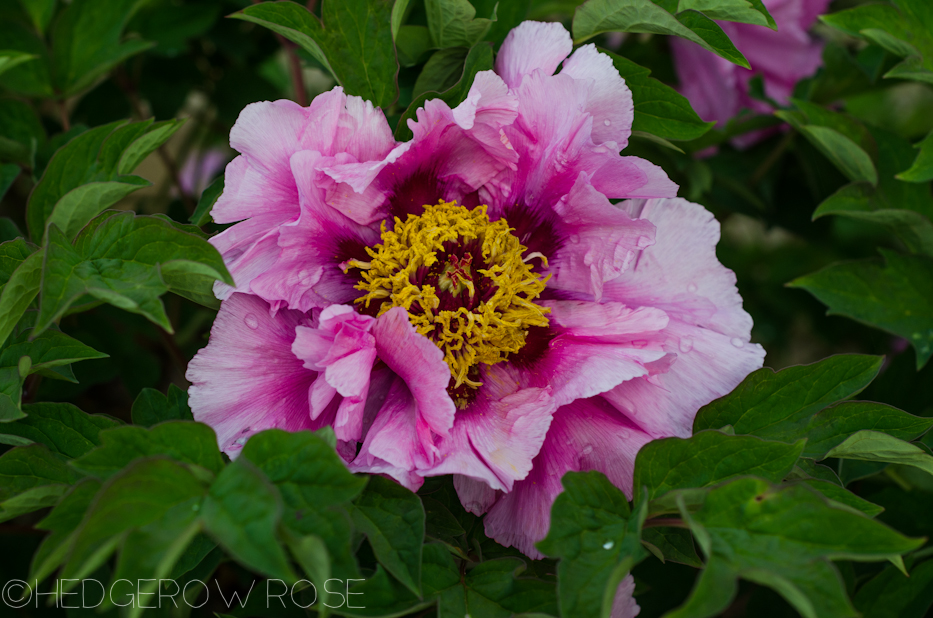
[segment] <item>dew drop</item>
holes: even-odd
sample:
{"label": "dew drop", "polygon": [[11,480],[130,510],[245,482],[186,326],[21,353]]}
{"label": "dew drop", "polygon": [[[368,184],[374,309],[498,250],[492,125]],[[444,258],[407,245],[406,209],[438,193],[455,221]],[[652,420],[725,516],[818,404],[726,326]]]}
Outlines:
{"label": "dew drop", "polygon": [[691,293],[696,293],[698,288],[697,288],[696,284],[692,283],[690,283],[687,287],[688,292]]}
{"label": "dew drop", "polygon": [[582,455],[586,456],[593,452],[593,446],[591,445],[586,445],[582,450]]}
{"label": "dew drop", "polygon": [[693,341],[689,338],[684,337],[680,339],[679,346],[679,351],[685,354],[690,352],[693,348]]}
{"label": "dew drop", "polygon": [[606,126],[610,126],[612,124],[610,119],[605,119],[603,124]]}
{"label": "dew drop", "polygon": [[250,313],[245,316],[244,321],[247,327],[248,327],[252,330],[256,330],[258,328],[259,324],[258,318],[254,314]]}
{"label": "dew drop", "polygon": [[608,540],[610,541],[605,542],[602,546],[604,549],[609,550],[613,548],[614,547],[614,543],[612,540]]}
{"label": "dew drop", "polygon": [[744,344],[743,341],[739,338],[736,337],[731,339],[731,344],[737,348],[741,348]]}

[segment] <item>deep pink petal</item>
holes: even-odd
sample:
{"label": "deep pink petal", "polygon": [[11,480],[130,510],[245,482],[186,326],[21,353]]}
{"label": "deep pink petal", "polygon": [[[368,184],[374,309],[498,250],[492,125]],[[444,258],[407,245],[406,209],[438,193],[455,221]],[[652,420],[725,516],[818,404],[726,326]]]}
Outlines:
{"label": "deep pink petal", "polygon": [[525,21],[511,31],[503,42],[496,59],[496,71],[510,88],[517,87],[523,77],[537,70],[546,75],[553,74],[561,62],[571,53],[573,44],[569,33],[560,23]]}
{"label": "deep pink petal", "polygon": [[443,353],[434,343],[416,332],[403,308],[394,307],[378,318],[371,331],[376,340],[376,348],[379,358],[405,382],[414,399],[417,418],[436,434],[446,437],[454,422],[455,406],[446,389],[450,380],[450,369],[443,359]]}
{"label": "deep pink petal", "polygon": [[275,427],[293,431],[315,427],[309,415],[308,390],[318,374],[303,367],[302,362],[290,352],[296,327],[308,322],[304,314],[292,311],[281,311],[271,318],[268,305],[261,299],[253,295],[235,294],[223,303],[212,328],[210,341],[189,364],[186,376],[192,384],[189,390],[189,403],[196,420],[210,425],[216,431],[220,448],[229,454],[236,454],[249,436],[261,430]]}

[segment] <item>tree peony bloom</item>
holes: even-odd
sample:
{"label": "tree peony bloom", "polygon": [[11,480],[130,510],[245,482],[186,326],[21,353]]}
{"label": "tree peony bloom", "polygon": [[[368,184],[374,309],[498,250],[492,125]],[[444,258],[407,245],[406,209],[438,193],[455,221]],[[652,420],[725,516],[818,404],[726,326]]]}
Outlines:
{"label": "tree peony bloom", "polygon": [[657,165],[618,153],[627,145],[633,118],[632,96],[610,60],[589,44],[572,52],[571,38],[562,25],[526,22],[510,33],[499,53],[495,71],[479,72],[466,100],[453,110],[440,100],[428,101],[411,124],[413,140],[396,144],[380,109],[337,88],[316,98],[307,109],[285,100],[245,107],[231,133],[231,145],[241,153],[226,169],[226,189],[212,211],[216,222],[239,222],[213,239],[233,274],[237,287],[217,286],[222,305],[207,345],[189,365],[190,403],[196,419],[215,427],[221,448],[234,457],[251,434],[272,427],[294,430],[334,427],[340,453],[352,471],[385,474],[414,491],[426,476],[452,474],[464,507],[485,517],[489,536],[537,557],[534,543],[545,535],[562,474],[570,470],[599,470],[630,495],[634,454],[652,438],[690,435],[693,416],[701,405],[726,393],[762,364],[763,350],[749,343],[751,319],[742,309],[733,274],[717,262],[718,223],[702,207],[674,198],[677,188]]}
{"label": "tree peony bloom", "polygon": [[[727,22],[717,22],[750,64],[751,70],[740,67],[685,39],[672,38],[670,42],[681,91],[688,99],[699,116],[705,120],[723,123],[736,116],[743,109],[749,109],[770,115],[772,108],[768,104],[749,95],[749,81],[757,75],[762,75],[765,94],[779,104],[788,104],[797,81],[813,74],[821,63],[822,43],[807,33],[819,14],[825,12],[830,0],[763,0],[778,28],[777,32],[763,26]],[[756,132],[735,140],[736,146],[745,147],[759,140],[766,133]]]}

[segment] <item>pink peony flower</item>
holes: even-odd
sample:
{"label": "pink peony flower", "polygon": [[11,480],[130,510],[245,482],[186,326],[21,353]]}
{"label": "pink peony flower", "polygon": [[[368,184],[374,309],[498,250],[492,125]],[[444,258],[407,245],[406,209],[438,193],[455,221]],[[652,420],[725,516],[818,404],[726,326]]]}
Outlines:
{"label": "pink peony flower", "polygon": [[[685,39],[672,38],[670,42],[681,91],[689,100],[697,114],[705,120],[725,123],[745,108],[769,115],[772,110],[770,105],[749,95],[749,81],[757,75],[762,75],[765,94],[779,104],[788,104],[797,81],[813,74],[821,63],[822,43],[807,33],[819,14],[825,12],[830,0],[764,0],[765,5],[775,21],[778,31],[762,26],[728,22],[717,22],[750,64],[751,70],[740,67]],[[755,132],[733,141],[737,147],[746,147],[766,136],[767,132]]]}
{"label": "pink peony flower", "polygon": [[211,240],[223,254],[237,284],[215,288],[223,302],[207,345],[189,365],[190,403],[196,419],[214,426],[222,449],[234,457],[251,434],[272,427],[294,430],[334,427],[340,453],[352,471],[386,474],[414,491],[426,476],[452,474],[464,507],[485,517],[489,536],[537,557],[534,543],[545,535],[562,474],[570,470],[599,470],[630,495],[634,454],[651,438],[689,435],[698,407],[726,393],[763,362],[763,349],[749,343],[751,319],[742,309],[733,274],[716,261],[719,224],[702,207],[674,198],[677,188],[657,165],[618,153],[626,146],[633,118],[632,96],[609,59],[590,44],[573,51],[570,36],[560,24],[525,22],[507,36],[493,71],[478,74],[466,100],[454,109],[435,99],[418,112],[411,142],[396,143],[381,111],[337,88],[316,98],[307,109],[287,101],[253,104],[244,109],[231,133],[231,145],[242,154],[226,167],[226,189],[212,210],[215,222],[239,222]]}

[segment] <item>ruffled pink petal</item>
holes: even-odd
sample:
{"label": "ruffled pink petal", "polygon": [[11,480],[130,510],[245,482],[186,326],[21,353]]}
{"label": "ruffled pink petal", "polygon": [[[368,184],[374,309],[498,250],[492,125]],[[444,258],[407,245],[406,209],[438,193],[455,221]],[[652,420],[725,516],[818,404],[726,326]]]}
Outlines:
{"label": "ruffled pink petal", "polygon": [[608,391],[621,383],[650,373],[650,364],[666,356],[662,346],[665,337],[661,332],[669,322],[663,311],[649,307],[630,309],[619,303],[594,303],[578,301],[544,301],[540,304],[551,309],[551,326],[558,334],[551,341],[545,354],[524,370],[524,382],[531,386],[550,387],[557,405],[565,405],[577,399],[586,398]]}
{"label": "ruffled pink petal", "polygon": [[614,279],[626,269],[637,252],[654,243],[654,226],[646,220],[635,220],[611,203],[606,197],[587,182],[586,176],[582,172],[573,187],[554,207],[555,213],[561,217],[567,240],[557,254],[549,257],[549,271],[552,275],[549,287],[592,295],[597,301],[601,298],[603,282]]}
{"label": "ruffled pink petal", "polygon": [[486,482],[467,476],[459,474],[453,474],[453,484],[460,500],[465,510],[478,516],[482,515],[496,502],[497,492],[489,486]]}
{"label": "ruffled pink petal", "polygon": [[252,293],[252,283],[254,279],[270,269],[277,263],[281,252],[278,242],[278,232],[274,225],[270,225],[268,217],[256,217],[231,227],[211,239],[211,243],[215,246],[224,258],[225,263],[234,280],[235,288],[220,281],[214,282],[213,291],[218,299],[225,300],[235,292]]}
{"label": "ruffled pink petal", "polygon": [[370,375],[376,358],[375,339],[370,332],[375,322],[374,318],[358,314],[351,306],[331,305],[320,313],[317,328],[298,326],[292,349],[294,355],[303,360],[306,368],[322,373],[309,394],[312,419],[317,418],[338,394],[343,398],[339,406],[334,424],[335,433],[340,440],[360,440],[362,436],[363,413],[370,384]]}
{"label": "ruffled pink petal", "polygon": [[743,310],[734,273],[719,262],[715,249],[720,237],[720,227],[714,216],[703,207],[680,198],[673,199],[633,200],[621,203],[620,207],[633,218],[652,222],[656,227],[655,243],[642,249],[633,266],[603,286],[604,298],[636,306],[647,305],[662,309],[673,318],[748,341],[753,319]]}
{"label": "ruffled pink petal", "polygon": [[376,340],[376,348],[379,358],[404,381],[413,396],[417,409],[417,418],[435,433],[445,438],[454,424],[455,406],[446,390],[450,380],[450,370],[443,358],[443,352],[427,338],[417,333],[409,321],[406,311],[400,307],[394,307],[378,318],[372,329],[372,333]]}
{"label": "ruffled pink petal", "polygon": [[675,37],[670,40],[670,44],[680,85],[680,91],[689,101],[694,110],[704,121],[724,123],[737,114],[740,110],[742,98],[737,88],[738,79],[735,67],[731,62],[705,50],[698,45],[684,39]]}
{"label": "ruffled pink petal", "polygon": [[631,92],[608,55],[598,52],[592,43],[578,48],[564,64],[560,74],[569,75],[575,79],[585,81],[588,94],[586,112],[593,116],[592,141],[597,144],[608,142],[615,144],[615,151],[624,149],[628,142],[634,117],[634,106]]}
{"label": "ruffled pink petal", "polygon": [[630,573],[622,581],[619,585],[615,594],[611,614],[611,618],[634,618],[640,614],[640,608],[633,596],[635,588],[635,582],[633,577]]}
{"label": "ruffled pink petal", "polygon": [[258,102],[247,105],[241,112],[230,134],[230,145],[247,158],[252,166],[261,168],[263,175],[273,184],[285,187],[293,185],[288,161],[291,155],[302,148],[301,140],[308,118],[306,109],[289,100],[281,100],[272,102]]}
{"label": "ruffled pink petal", "polygon": [[409,490],[416,491],[423,483],[423,477],[417,474],[416,470],[428,468],[434,464],[438,455],[438,449],[434,446],[430,428],[423,418],[417,402],[410,389],[401,378],[396,377],[392,383],[382,406],[377,413],[356,458],[349,465],[350,471],[389,475]]}
{"label": "ruffled pink petal", "polygon": [[651,438],[599,397],[578,401],[560,408],[556,412],[541,450],[534,460],[532,470],[526,478],[515,483],[513,491],[502,495],[485,517],[485,531],[489,537],[506,546],[513,546],[532,558],[543,557],[533,544],[546,536],[550,522],[550,512],[554,499],[562,490],[560,480],[566,472],[596,470],[606,474],[610,481],[631,497],[634,461],[638,451]]}
{"label": "ruffled pink petal", "polygon": [[473,128],[477,122],[493,126],[504,126],[512,123],[517,115],[518,101],[516,97],[509,94],[508,88],[502,78],[492,71],[483,71],[476,74],[475,78],[467,97],[458,107],[453,110],[453,119],[462,129],[469,130]]}
{"label": "ruffled pink petal", "polygon": [[696,410],[710,401],[728,393],[749,373],[762,366],[765,351],[758,345],[749,343],[752,319],[743,309],[733,273],[719,263],[715,251],[719,236],[719,224],[705,208],[681,199],[624,202],[621,207],[634,216],[652,221],[657,227],[657,243],[643,250],[629,270],[604,286],[604,298],[624,301],[633,305],[648,305],[662,310],[672,319],[665,330],[664,350],[677,357],[668,370],[648,379],[642,378],[621,384],[603,396],[653,437],[690,436]]}
{"label": "ruffled pink petal", "polygon": [[246,155],[239,155],[225,167],[225,189],[211,210],[211,218],[218,223],[231,223],[254,217],[268,217],[267,222],[272,225],[290,221],[296,219],[299,213],[297,191],[292,180],[271,174],[261,165],[252,163]]}
{"label": "ruffled pink petal", "polygon": [[392,132],[381,109],[361,97],[346,95],[341,87],[336,87],[330,91],[322,94],[312,101],[307,110],[309,121],[308,125],[302,136],[303,150],[316,150],[327,156],[333,156],[339,153],[347,153],[357,161],[374,161],[383,159],[396,145]]}
{"label": "ruffled pink petal", "polygon": [[505,366],[495,364],[482,373],[483,391],[467,409],[458,411],[450,437],[439,442],[440,464],[419,473],[425,476],[456,474],[484,481],[491,489],[510,491],[514,482],[525,477],[531,469],[532,460],[539,452],[556,406],[547,388],[517,389],[518,373]]}
{"label": "ruffled pink petal", "polygon": [[524,77],[539,69],[544,75],[552,75],[563,60],[571,53],[573,45],[570,34],[560,23],[525,21],[511,31],[504,41],[497,56],[495,70],[510,88],[516,88]]}
{"label": "ruffled pink petal", "polygon": [[223,302],[212,329],[210,342],[189,364],[186,377],[192,384],[189,390],[189,404],[196,420],[210,425],[216,432],[220,448],[232,456],[239,452],[247,437],[261,430],[275,427],[291,431],[316,428],[309,415],[308,390],[318,374],[305,368],[302,362],[290,352],[297,327],[311,322],[301,312],[281,311],[271,318],[268,305],[259,297],[243,294],[235,294]]}

